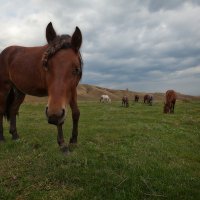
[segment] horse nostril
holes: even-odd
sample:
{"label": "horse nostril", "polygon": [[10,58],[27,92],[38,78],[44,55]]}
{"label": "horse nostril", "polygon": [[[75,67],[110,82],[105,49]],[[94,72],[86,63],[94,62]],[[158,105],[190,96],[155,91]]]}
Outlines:
{"label": "horse nostril", "polygon": [[55,114],[49,114],[48,111],[48,107],[46,107],[46,115],[48,119],[48,123],[56,125],[60,123],[64,123],[63,122],[65,115],[65,109],[59,110],[61,111]]}
{"label": "horse nostril", "polygon": [[48,123],[56,125],[58,124],[58,120],[57,116],[53,115],[49,117],[48,118]]}

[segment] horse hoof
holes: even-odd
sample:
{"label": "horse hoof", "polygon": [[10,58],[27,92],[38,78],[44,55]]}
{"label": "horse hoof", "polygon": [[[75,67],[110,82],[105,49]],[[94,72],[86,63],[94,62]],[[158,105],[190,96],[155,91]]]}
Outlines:
{"label": "horse hoof", "polygon": [[0,142],[5,142],[5,138],[4,137],[0,137]]}
{"label": "horse hoof", "polygon": [[12,135],[12,140],[18,140],[19,139],[19,135]]}
{"label": "horse hoof", "polygon": [[70,144],[77,144],[77,138],[70,138]]}
{"label": "horse hoof", "polygon": [[67,155],[68,153],[69,155],[69,150],[68,146],[64,145],[65,146],[60,147],[61,152],[62,152]]}
{"label": "horse hoof", "polygon": [[58,145],[61,147],[65,145],[64,140],[62,141],[58,141]]}

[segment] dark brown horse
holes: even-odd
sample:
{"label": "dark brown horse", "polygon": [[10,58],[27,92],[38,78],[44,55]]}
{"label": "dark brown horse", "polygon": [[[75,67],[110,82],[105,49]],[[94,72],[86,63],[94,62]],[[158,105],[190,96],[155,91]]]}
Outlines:
{"label": "dark brown horse", "polygon": [[127,107],[129,106],[129,101],[127,96],[123,96],[122,99],[122,106]]}
{"label": "dark brown horse", "polygon": [[82,43],[82,35],[80,30],[77,26],[72,36],[66,35],[57,35],[53,27],[51,21],[46,28],[46,37],[48,44],[44,46],[32,47],[11,46],[3,50],[0,55],[0,140],[4,140],[3,131],[3,115],[10,121],[10,132],[12,136],[12,139],[18,139],[19,136],[16,127],[16,116],[18,113],[19,108],[24,99],[26,94],[40,97],[44,96],[48,96],[48,101],[45,113],[49,123],[57,126],[58,132],[57,140],[62,149],[67,150],[64,140],[62,126],[64,122],[66,111],[66,106],[69,104],[71,108],[73,123],[72,136],[70,139],[70,143],[76,143],[78,134],[78,122],[80,113],[77,104],[77,93],[76,88],[82,76],[82,59],[79,50]]}
{"label": "dark brown horse", "polygon": [[166,113],[174,113],[174,110],[177,97],[176,92],[173,90],[168,90],[166,93],[166,103],[165,101],[163,112]]}
{"label": "dark brown horse", "polygon": [[147,93],[144,97],[144,103],[150,105],[152,105],[153,101],[153,96],[148,94]]}
{"label": "dark brown horse", "polygon": [[139,100],[139,95],[135,95],[135,102],[138,102]]}

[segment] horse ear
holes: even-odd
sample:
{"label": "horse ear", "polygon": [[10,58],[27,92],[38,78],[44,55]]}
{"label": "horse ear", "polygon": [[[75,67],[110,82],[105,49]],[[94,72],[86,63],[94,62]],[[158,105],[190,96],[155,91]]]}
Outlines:
{"label": "horse ear", "polygon": [[72,48],[74,48],[75,51],[78,51],[80,49],[82,42],[82,35],[80,30],[77,26],[75,30],[75,31],[72,36],[71,42]]}
{"label": "horse ear", "polygon": [[55,31],[51,22],[47,25],[46,30],[46,38],[48,43],[52,42],[55,38],[57,35]]}

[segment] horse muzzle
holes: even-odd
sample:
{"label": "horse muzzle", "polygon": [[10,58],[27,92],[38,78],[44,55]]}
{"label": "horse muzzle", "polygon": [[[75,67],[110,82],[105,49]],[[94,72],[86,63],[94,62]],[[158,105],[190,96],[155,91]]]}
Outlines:
{"label": "horse muzzle", "polygon": [[50,124],[58,125],[63,124],[65,117],[65,109],[62,109],[59,113],[53,114],[49,114],[48,111],[48,107],[46,107],[46,114],[49,125]]}

